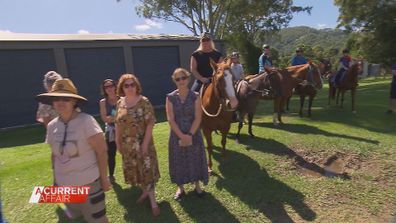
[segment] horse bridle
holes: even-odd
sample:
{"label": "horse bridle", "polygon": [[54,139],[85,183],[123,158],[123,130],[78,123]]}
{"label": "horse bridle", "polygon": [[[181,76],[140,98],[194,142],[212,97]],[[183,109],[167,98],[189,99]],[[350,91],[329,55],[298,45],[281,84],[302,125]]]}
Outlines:
{"label": "horse bridle", "polygon": [[[214,115],[209,113],[204,107],[202,103],[201,102],[201,107],[203,111],[207,116],[212,117],[216,117],[220,114],[222,109],[223,109],[223,105],[226,108],[227,103],[228,99],[225,99],[219,95],[216,97],[220,97],[217,99],[220,101],[218,110],[217,111]],[[204,84],[201,87],[200,92],[200,96],[202,99],[203,95],[203,90],[206,84]],[[225,109],[225,111],[232,111],[232,112],[236,110],[237,109]],[[226,75],[225,73],[224,75]]]}

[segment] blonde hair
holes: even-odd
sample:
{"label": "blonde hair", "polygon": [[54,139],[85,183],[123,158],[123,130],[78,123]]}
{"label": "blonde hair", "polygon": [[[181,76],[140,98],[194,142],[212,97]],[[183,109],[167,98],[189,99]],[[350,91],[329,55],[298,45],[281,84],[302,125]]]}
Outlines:
{"label": "blonde hair", "polygon": [[[212,39],[208,40],[210,41],[210,45],[212,49],[212,50],[216,50],[217,51],[217,49],[215,47],[214,41]],[[200,44],[198,48],[197,47],[197,51],[202,51],[203,46],[202,48],[202,42],[204,41],[200,40]]]}
{"label": "blonde hair", "polygon": [[122,74],[118,82],[117,89],[117,95],[120,96],[125,96],[125,91],[124,93],[123,87],[124,83],[128,80],[133,80],[136,85],[136,94],[139,95],[140,95],[142,90],[141,85],[137,77],[133,74]]}
{"label": "blonde hair", "polygon": [[187,69],[181,68],[176,68],[173,73],[171,77],[174,79],[177,73],[178,74],[180,73],[183,74],[188,77],[190,77],[191,73],[186,70]]}

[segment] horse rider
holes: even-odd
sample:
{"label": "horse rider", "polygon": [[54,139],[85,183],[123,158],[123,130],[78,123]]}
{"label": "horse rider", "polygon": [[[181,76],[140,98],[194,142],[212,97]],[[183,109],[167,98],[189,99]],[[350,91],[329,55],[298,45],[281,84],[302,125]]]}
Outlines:
{"label": "horse rider", "polygon": [[195,77],[196,79],[192,87],[192,90],[198,92],[200,89],[203,83],[209,83],[211,78],[213,74],[213,70],[210,63],[210,59],[219,64],[222,60],[222,54],[216,50],[214,43],[210,34],[206,32],[201,34],[200,39],[200,44],[196,51],[191,55],[190,62],[190,68],[191,72]]}
{"label": "horse rider", "polygon": [[232,52],[231,57],[231,72],[233,76],[234,83],[236,83],[240,81],[240,80],[244,78],[244,72],[242,64],[239,63],[239,53],[237,52]]}
{"label": "horse rider", "polygon": [[268,44],[264,44],[262,47],[262,49],[263,53],[260,55],[259,60],[259,71],[258,73],[260,74],[264,72],[265,72],[265,67],[270,68],[274,67],[273,66],[272,59],[270,57],[270,46]]}
{"label": "horse rider", "polygon": [[306,58],[303,56],[303,52],[302,47],[301,49],[300,47],[296,49],[296,55],[292,57],[291,65],[294,66],[299,65],[306,64],[308,63]]}
{"label": "horse rider", "polygon": [[343,55],[339,61],[339,68],[337,73],[333,81],[337,87],[340,84],[344,77],[346,73],[347,71],[348,73],[350,63],[352,60],[351,56],[349,54],[349,49],[346,48],[342,51]]}

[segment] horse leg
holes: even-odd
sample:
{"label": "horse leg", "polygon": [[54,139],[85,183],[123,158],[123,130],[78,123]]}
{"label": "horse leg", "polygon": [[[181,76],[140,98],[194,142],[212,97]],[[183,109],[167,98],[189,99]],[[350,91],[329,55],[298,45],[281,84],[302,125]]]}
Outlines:
{"label": "horse leg", "polygon": [[245,112],[240,111],[239,114],[239,120],[238,129],[236,137],[236,143],[240,144],[239,143],[240,131],[243,126],[244,116],[245,116]]}
{"label": "horse leg", "polygon": [[328,99],[328,106],[330,107],[331,100],[332,94],[332,88],[330,84],[329,84]]}
{"label": "horse leg", "polygon": [[344,96],[345,91],[343,90],[341,93],[341,103],[340,107],[343,108]]}
{"label": "horse leg", "polygon": [[316,95],[309,95],[309,99],[308,110],[308,117],[311,117],[312,114],[311,111],[313,100],[315,96]]}
{"label": "horse leg", "polygon": [[303,117],[303,108],[305,99],[305,95],[304,94],[300,94],[300,105],[299,116],[302,117]]}
{"label": "horse leg", "polygon": [[275,126],[279,125],[277,117],[278,113],[279,115],[280,110],[279,108],[280,100],[279,98],[275,98],[274,101],[274,108],[273,119],[273,123]]}
{"label": "horse leg", "polygon": [[339,104],[339,100],[340,90],[337,91],[337,88],[335,88],[336,94],[337,94],[336,99],[336,105],[338,105]]}
{"label": "horse leg", "polygon": [[355,113],[356,113],[355,106],[355,95],[356,97],[355,90],[357,89],[351,89],[352,104],[352,112]]}
{"label": "horse leg", "polygon": [[281,118],[282,114],[285,104],[286,100],[285,98],[281,98],[279,101],[277,119],[278,119],[278,123],[283,124],[282,120]]}
{"label": "horse leg", "polygon": [[212,157],[213,145],[211,131],[205,128],[203,128],[203,133],[207,142],[208,159],[208,172],[211,173],[212,171]]}
{"label": "horse leg", "polygon": [[249,112],[248,115],[248,129],[249,135],[253,138],[255,137],[253,133],[252,132],[252,122],[254,114],[253,112]]}
{"label": "horse leg", "polygon": [[288,99],[287,97],[286,110],[287,111],[289,111],[289,105],[291,97],[289,97]]}
{"label": "horse leg", "polygon": [[222,138],[221,142],[222,146],[222,154],[224,159],[226,156],[226,147],[225,149],[226,143],[226,139],[227,139],[226,137],[228,132],[224,131],[220,132],[222,133]]}

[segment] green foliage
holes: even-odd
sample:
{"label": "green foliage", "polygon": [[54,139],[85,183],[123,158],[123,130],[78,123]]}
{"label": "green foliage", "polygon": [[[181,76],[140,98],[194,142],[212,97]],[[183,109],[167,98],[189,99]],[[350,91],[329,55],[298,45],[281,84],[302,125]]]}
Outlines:
{"label": "green foliage", "polygon": [[396,63],[396,50],[394,49],[396,33],[396,0],[373,0],[369,1],[363,0],[335,0],[334,3],[340,7],[339,26],[345,27],[348,30],[357,32],[351,36],[351,38],[349,45],[355,53],[363,56],[371,62],[378,63],[382,63],[389,65]]}
{"label": "green foliage", "polygon": [[320,29],[320,30],[304,26],[295,27],[285,28],[267,38],[267,41],[271,46],[279,51],[279,59],[274,63],[278,67],[286,67],[291,65],[291,60],[295,53],[296,48],[299,47],[303,49],[305,57],[314,61],[318,61],[322,59],[330,59],[333,64],[337,61],[343,48],[346,46],[348,38],[348,33],[338,29]]}

